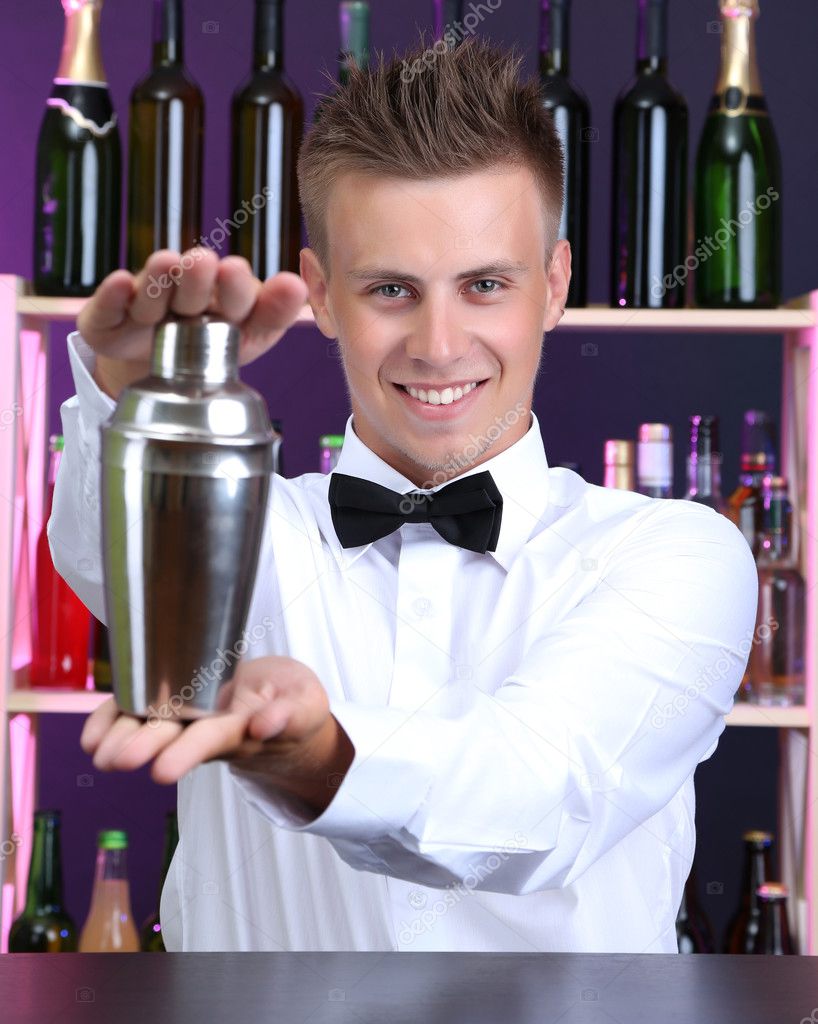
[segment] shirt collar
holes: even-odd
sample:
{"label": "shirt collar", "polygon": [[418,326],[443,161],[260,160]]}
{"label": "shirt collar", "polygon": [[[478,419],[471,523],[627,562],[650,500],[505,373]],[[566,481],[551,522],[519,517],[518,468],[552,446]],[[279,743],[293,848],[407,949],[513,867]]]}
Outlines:
{"label": "shirt collar", "polygon": [[[496,550],[488,553],[507,571],[545,513],[549,494],[548,466],[538,420],[532,410],[532,421],[527,433],[504,451],[458,475],[457,479],[489,470],[503,498],[501,526]],[[380,484],[400,493],[418,489],[415,484],[382,459],[363,443],[353,429],[353,415],[346,422],[343,446],[335,470]],[[372,543],[346,549],[341,546],[332,523],[328,499],[328,491],[331,474],[327,474],[316,489],[318,523],[340,568],[347,569],[370,547]],[[430,488],[433,493],[446,483]]]}

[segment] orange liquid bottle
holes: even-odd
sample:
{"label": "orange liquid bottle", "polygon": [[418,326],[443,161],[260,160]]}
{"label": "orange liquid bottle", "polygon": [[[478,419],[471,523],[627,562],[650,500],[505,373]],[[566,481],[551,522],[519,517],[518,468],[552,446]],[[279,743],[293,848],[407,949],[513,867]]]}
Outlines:
{"label": "orange liquid bottle", "polygon": [[79,943],[79,952],[138,952],[140,948],[139,937],[133,921],[126,861],[128,839],[126,832],[119,830],[106,830],[99,833],[94,886],[88,916],[82,930]]}

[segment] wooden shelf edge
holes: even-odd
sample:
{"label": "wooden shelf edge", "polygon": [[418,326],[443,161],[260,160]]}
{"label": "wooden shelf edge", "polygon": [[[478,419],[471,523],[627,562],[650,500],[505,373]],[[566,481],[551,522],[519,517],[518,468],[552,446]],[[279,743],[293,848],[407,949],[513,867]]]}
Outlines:
{"label": "wooden shelf edge", "polygon": [[[81,690],[34,688],[28,687],[28,664],[13,671],[13,688],[8,692],[6,700],[6,710],[8,714],[25,713],[90,713],[111,694],[91,689]],[[89,671],[89,682],[93,679]]]}
{"label": "wooden shelf edge", "polygon": [[726,717],[726,725],[757,727],[786,728],[795,728],[810,729],[811,723],[810,708],[803,706],[781,707],[765,707],[743,702],[736,702],[732,710]]}

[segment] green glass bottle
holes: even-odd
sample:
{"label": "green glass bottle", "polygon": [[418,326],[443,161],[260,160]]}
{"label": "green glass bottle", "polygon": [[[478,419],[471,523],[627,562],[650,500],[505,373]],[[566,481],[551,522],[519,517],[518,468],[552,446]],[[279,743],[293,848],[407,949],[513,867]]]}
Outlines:
{"label": "green glass bottle", "polygon": [[463,0],[434,0],[434,31],[435,39],[440,39],[446,36],[451,49],[461,44],[466,36],[462,34]]}
{"label": "green glass bottle", "polygon": [[255,275],[262,281],[283,270],[298,273],[300,268],[301,214],[297,181],[297,161],[303,133],[304,108],[301,94],[284,72],[284,0],[256,0],[253,68],[249,77],[233,94],[231,113],[232,149],[231,178],[231,220],[236,223],[230,234],[230,252],[247,258]]}
{"label": "green glass bottle", "polygon": [[638,0],[636,76],[619,96],[614,107],[613,180],[611,235],[610,304],[618,308],[682,308],[685,304],[685,286],[673,276],[678,267],[684,268],[686,244],[688,113],[684,98],[672,86],[667,77],[667,0]]}
{"label": "green glass bottle", "polygon": [[130,99],[127,264],[133,274],[141,269],[152,252],[166,248],[182,253],[201,239],[203,172],[204,100],[200,89],[184,65],[182,0],[153,0],[153,53],[151,70],[133,87]]}
{"label": "green glass bottle", "polygon": [[341,0],[339,12],[340,18],[341,42],[339,76],[340,86],[346,86],[349,76],[349,63],[352,58],[359,68],[366,69],[369,63],[370,27],[370,10],[368,0]]}
{"label": "green glass bottle", "polygon": [[570,0],[541,0],[540,43],[540,77],[544,106],[550,111],[563,148],[565,181],[565,194],[558,237],[569,240],[571,251],[571,277],[567,301],[568,306],[585,306],[587,302],[587,269],[588,201],[590,142],[593,134],[590,127],[590,109],[587,99],[569,77],[569,48]]}
{"label": "green glass bottle", "polygon": [[695,295],[698,306],[747,308],[777,306],[780,301],[781,259],[781,174],[778,144],[762,90],[756,58],[754,21],[759,14],[758,0],[721,0],[722,33],[720,73],[699,145],[696,166],[695,229]]}
{"label": "green glass bottle", "polygon": [[35,811],[33,842],[28,879],[26,901],[23,912],[11,925],[8,944],[9,952],[33,952],[37,953],[72,952],[77,951],[78,937],[76,926],[64,909],[60,839],[60,812],[55,810]]}
{"label": "green glass bottle", "polygon": [[34,286],[38,294],[82,297],[91,295],[101,281],[120,265],[121,149],[117,117],[113,109],[101,57],[99,28],[102,0],[62,0],[65,13],[65,31],[61,57],[39,133],[36,152],[33,269]]}
{"label": "green glass bottle", "polygon": [[140,933],[140,943],[142,952],[165,952],[165,947],[162,935],[160,919],[160,909],[161,896],[167,875],[178,841],[178,826],[177,815],[175,811],[169,811],[166,816],[165,836],[163,860],[155,911],[143,923]]}

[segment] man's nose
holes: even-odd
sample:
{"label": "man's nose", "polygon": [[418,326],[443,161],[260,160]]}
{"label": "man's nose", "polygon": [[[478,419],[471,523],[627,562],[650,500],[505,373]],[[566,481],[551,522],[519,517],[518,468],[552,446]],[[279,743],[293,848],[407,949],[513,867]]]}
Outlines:
{"label": "man's nose", "polygon": [[442,367],[452,365],[467,354],[471,345],[462,317],[458,317],[453,300],[442,298],[425,300],[414,321],[406,345],[406,352],[409,357],[436,366]]}

